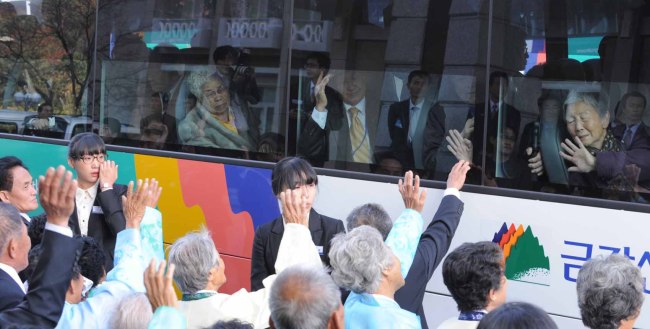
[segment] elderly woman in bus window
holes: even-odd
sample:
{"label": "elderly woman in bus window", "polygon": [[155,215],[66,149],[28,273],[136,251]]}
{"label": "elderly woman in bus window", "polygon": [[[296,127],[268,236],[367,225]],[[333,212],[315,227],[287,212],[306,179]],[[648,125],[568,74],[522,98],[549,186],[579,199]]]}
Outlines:
{"label": "elderly woman in bus window", "polygon": [[586,262],[580,270],[577,279],[577,286],[578,304],[584,325],[593,329],[631,329],[639,316],[644,299],[644,279],[639,268],[623,255],[613,254],[605,258],[601,257],[592,259]]}
{"label": "elderly woman in bus window", "polygon": [[179,137],[182,144],[206,147],[249,150],[254,147],[253,141],[249,135],[249,127],[245,117],[238,108],[233,106],[231,102],[230,92],[227,86],[221,78],[215,75],[211,75],[204,70],[190,73],[187,83],[191,93],[199,97],[194,110],[187,113],[186,117],[179,123]]}
{"label": "elderly woman in bus window", "polygon": [[564,102],[565,112],[565,118],[567,129],[573,140],[567,138],[562,142],[560,155],[570,163],[570,184],[577,187],[596,187],[604,190],[604,196],[627,200],[632,197],[621,193],[625,191],[631,192],[639,185],[644,186],[650,183],[650,148],[645,146],[624,150],[620,141],[608,129],[610,118],[609,110],[598,104],[598,95],[594,93],[571,91]]}

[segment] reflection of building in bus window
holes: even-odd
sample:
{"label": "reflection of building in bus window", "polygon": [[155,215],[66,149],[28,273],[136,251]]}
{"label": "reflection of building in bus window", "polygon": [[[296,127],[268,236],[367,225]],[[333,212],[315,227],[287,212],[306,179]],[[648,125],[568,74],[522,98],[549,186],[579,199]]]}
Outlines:
{"label": "reflection of building in bus window", "polygon": [[426,96],[430,83],[430,79],[429,74],[425,71],[417,70],[409,73],[407,82],[410,98],[400,102],[392,104],[390,107],[388,117],[388,128],[391,139],[391,149],[406,167],[410,169],[414,168],[423,169],[423,135],[427,117],[432,105],[426,100]]}
{"label": "reflection of building in bus window", "polygon": [[189,145],[219,148],[252,150],[254,146],[253,142],[248,133],[249,128],[246,119],[240,111],[231,104],[229,91],[220,78],[205,71],[199,71],[191,73],[187,81],[191,93],[200,97],[196,107],[179,123],[179,136],[181,143]]}
{"label": "reflection of building in bus window", "polygon": [[[565,102],[565,117],[567,128],[573,140],[566,139],[562,144],[563,151],[560,155],[570,163],[570,184],[576,188],[576,193],[630,201],[636,198],[635,191],[645,191],[650,185],[650,144],[647,139],[641,140],[636,144],[632,144],[626,151],[620,140],[608,129],[610,115],[607,110],[598,105],[598,94],[571,91]],[[602,191],[591,190],[594,188],[602,189]]]}

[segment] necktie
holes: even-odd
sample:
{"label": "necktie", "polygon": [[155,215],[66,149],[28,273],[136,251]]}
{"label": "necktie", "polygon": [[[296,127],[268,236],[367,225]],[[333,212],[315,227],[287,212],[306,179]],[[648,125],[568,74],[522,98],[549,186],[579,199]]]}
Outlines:
{"label": "necktie", "polygon": [[633,131],[631,126],[627,126],[625,133],[623,137],[623,140],[624,148],[628,150],[631,144],[633,135]]}
{"label": "necktie", "polygon": [[365,141],[366,137],[366,132],[361,121],[359,117],[359,109],[355,107],[351,107],[349,110],[349,114],[351,124],[350,127],[350,135],[352,150],[353,159],[355,162],[370,163],[370,158],[369,149],[366,145]]}

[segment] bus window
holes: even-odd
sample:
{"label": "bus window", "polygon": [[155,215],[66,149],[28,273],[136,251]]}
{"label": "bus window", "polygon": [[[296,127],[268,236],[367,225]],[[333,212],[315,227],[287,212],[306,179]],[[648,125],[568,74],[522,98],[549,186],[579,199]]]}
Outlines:
{"label": "bus window", "polygon": [[6,133],[15,134],[17,133],[18,127],[16,123],[10,123],[0,122],[0,132]]}
{"label": "bus window", "polygon": [[[124,144],[149,148],[266,160],[266,154],[284,154],[284,135],[283,92],[280,86],[284,84],[288,45],[282,36],[290,29],[283,21],[283,1],[276,0],[249,6],[235,1],[224,3],[211,2],[207,5],[198,0],[175,4],[157,0],[143,10],[148,12],[148,19],[140,19],[141,9],[136,10],[130,5],[121,5],[99,11],[99,20],[111,23],[101,25],[97,36],[103,46],[98,52],[102,69],[101,88],[98,93],[99,132],[108,143]],[[119,131],[119,127],[124,125],[133,126],[137,131],[133,133]]]}
{"label": "bus window", "polygon": [[[481,95],[476,93],[477,80],[484,72],[486,45],[483,41],[486,19],[463,25],[467,20],[461,12],[457,17],[451,12],[472,10],[468,8],[453,8],[453,1],[433,1],[426,4],[403,1],[341,1],[322,3],[296,0],[292,25],[294,30],[289,90],[288,153],[303,156],[316,166],[383,174],[400,175],[407,170],[415,170],[422,177],[443,180],[456,159],[447,149],[446,132],[451,129],[462,131],[467,117],[472,116]],[[488,1],[479,1],[477,5],[482,7],[480,14],[486,17]],[[464,61],[471,62],[472,66],[464,67],[457,66]]]}
{"label": "bus window", "polygon": [[492,54],[489,65],[491,73],[504,72],[505,87],[494,88],[490,78],[489,93],[490,103],[497,111],[488,107],[485,116],[489,117],[485,156],[484,184],[496,186],[646,203],[650,200],[650,135],[647,127],[648,117],[646,99],[649,94],[645,69],[648,65],[641,48],[646,40],[634,27],[626,23],[642,16],[641,3],[623,3],[615,1],[589,1],[553,2],[548,6],[525,1],[496,4],[492,41]]}

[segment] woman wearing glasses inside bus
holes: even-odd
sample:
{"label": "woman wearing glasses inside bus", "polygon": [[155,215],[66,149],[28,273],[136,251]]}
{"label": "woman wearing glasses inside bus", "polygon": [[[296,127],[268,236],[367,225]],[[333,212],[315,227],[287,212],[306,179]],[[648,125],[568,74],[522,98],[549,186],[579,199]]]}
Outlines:
{"label": "woman wearing glasses inside bus", "polygon": [[188,112],[186,117],[180,123],[178,132],[181,143],[188,145],[217,148],[252,150],[254,143],[249,133],[249,126],[245,117],[238,107],[233,106],[228,88],[221,78],[205,71],[191,72],[187,80],[188,87],[191,93],[200,97],[193,111]]}
{"label": "woman wearing glasses inside bus", "polygon": [[567,129],[573,139],[566,139],[561,143],[562,150],[560,155],[569,162],[570,184],[575,187],[577,193],[589,196],[598,196],[626,201],[632,201],[639,198],[637,191],[642,189],[638,186],[648,182],[650,174],[650,150],[646,147],[639,148],[632,145],[626,151],[620,140],[616,138],[608,128],[610,119],[609,111],[598,103],[598,94],[594,93],[571,91],[564,103]]}
{"label": "woman wearing glasses inside bus", "polygon": [[[313,203],[317,194],[318,177],[309,163],[301,158],[289,157],[281,160],[276,164],[272,172],[272,191],[279,199],[280,193],[288,189],[302,191],[310,210],[309,215],[305,220],[310,231],[314,243],[317,247],[321,259],[326,266],[330,265],[329,257],[330,241],[336,234],[346,232],[342,221],[321,215],[312,208]],[[256,230],[253,243],[251,277],[251,290],[255,291],[264,287],[262,281],[268,276],[276,273],[274,266],[284,231],[284,218],[280,216],[274,220],[261,226]]]}
{"label": "woman wearing glasses inside bus", "polygon": [[81,133],[72,138],[69,145],[68,156],[68,163],[74,170],[77,177],[78,187],[75,198],[75,210],[70,217],[69,224],[75,235],[90,236],[101,246],[106,256],[105,263],[106,273],[113,268],[113,257],[117,233],[125,229],[126,221],[122,208],[121,196],[125,194],[127,189],[126,185],[114,184],[118,176],[118,166],[108,158],[103,140],[97,135],[93,133]]}

